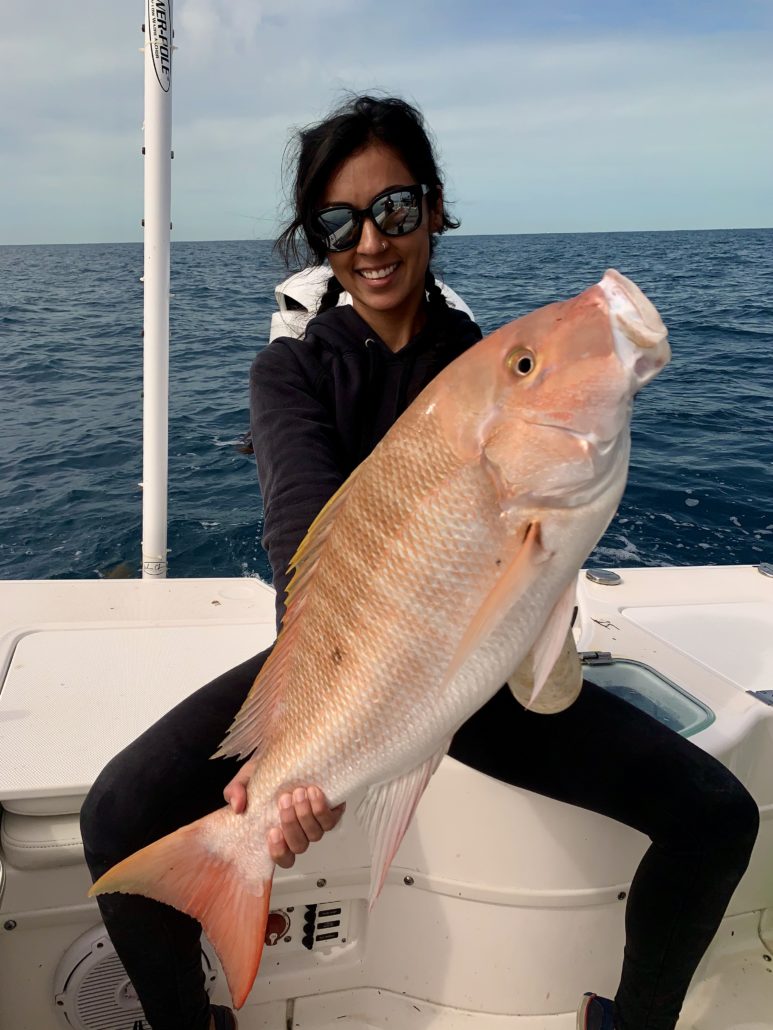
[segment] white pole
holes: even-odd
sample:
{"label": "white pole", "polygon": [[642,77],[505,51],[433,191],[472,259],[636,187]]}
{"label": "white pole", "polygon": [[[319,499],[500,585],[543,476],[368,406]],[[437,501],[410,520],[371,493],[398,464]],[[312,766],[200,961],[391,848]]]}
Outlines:
{"label": "white pole", "polygon": [[144,205],[144,344],[142,578],[165,578],[167,569],[168,399],[170,256],[171,171],[172,0],[145,0],[145,40]]}

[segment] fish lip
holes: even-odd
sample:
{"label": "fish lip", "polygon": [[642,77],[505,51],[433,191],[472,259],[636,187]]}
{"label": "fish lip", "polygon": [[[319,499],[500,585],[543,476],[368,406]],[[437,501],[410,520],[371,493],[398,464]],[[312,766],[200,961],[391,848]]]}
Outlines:
{"label": "fish lip", "polygon": [[671,356],[667,330],[656,308],[636,284],[613,269],[608,269],[598,285],[606,300],[609,313],[609,321],[618,358],[631,377],[636,392],[653,379],[668,362]]}
{"label": "fish lip", "polygon": [[618,314],[626,312],[629,319],[641,331],[641,338],[636,341],[643,349],[655,346],[668,332],[657,310],[638,285],[614,269],[608,269],[599,284],[611,308]]}

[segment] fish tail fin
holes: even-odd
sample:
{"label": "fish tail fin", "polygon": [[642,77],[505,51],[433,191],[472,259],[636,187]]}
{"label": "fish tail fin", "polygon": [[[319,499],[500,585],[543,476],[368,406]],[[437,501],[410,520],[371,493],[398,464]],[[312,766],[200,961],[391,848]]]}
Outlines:
{"label": "fish tail fin", "polygon": [[269,908],[273,867],[266,855],[269,872],[266,878],[256,884],[247,882],[238,868],[226,858],[213,852],[209,846],[203,824],[220,814],[216,813],[190,824],[142,849],[114,866],[96,881],[89,892],[89,896],[115,892],[139,894],[170,905],[198,920],[221,961],[235,1007],[240,1008],[246,1000],[257,973],[263,948]]}

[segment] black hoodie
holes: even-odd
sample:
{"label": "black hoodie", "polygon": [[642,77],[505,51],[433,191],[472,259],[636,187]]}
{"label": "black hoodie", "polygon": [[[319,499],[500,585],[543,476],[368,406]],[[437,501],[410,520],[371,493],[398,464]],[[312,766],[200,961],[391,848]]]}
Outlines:
{"label": "black hoodie", "polygon": [[288,564],[314,517],[360,462],[366,458],[393,423],[438,372],[482,337],[479,327],[462,312],[450,309],[441,327],[431,316],[424,328],[395,354],[349,304],[329,309],[309,322],[304,338],[281,337],[271,342],[254,360],[251,371],[251,426],[265,513],[263,544],[271,563],[277,596],[277,623],[281,622],[288,579]]}

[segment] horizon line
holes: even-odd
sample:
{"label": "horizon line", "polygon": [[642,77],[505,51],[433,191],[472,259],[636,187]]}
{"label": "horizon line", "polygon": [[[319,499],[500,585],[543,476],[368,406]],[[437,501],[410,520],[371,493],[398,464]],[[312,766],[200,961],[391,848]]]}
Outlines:
{"label": "horizon line", "polygon": [[[626,235],[642,233],[726,232],[747,231],[769,231],[773,229],[773,225],[766,226],[726,226],[691,228],[653,229],[628,229],[548,231],[519,232],[475,233],[454,232],[453,236],[444,236],[444,239],[492,237],[527,236],[572,236],[595,235]],[[145,242],[141,240],[82,241],[0,243],[0,247],[44,246],[140,246]],[[170,245],[186,243],[275,243],[274,237],[238,237],[234,238],[204,239],[199,238],[170,240]]]}

